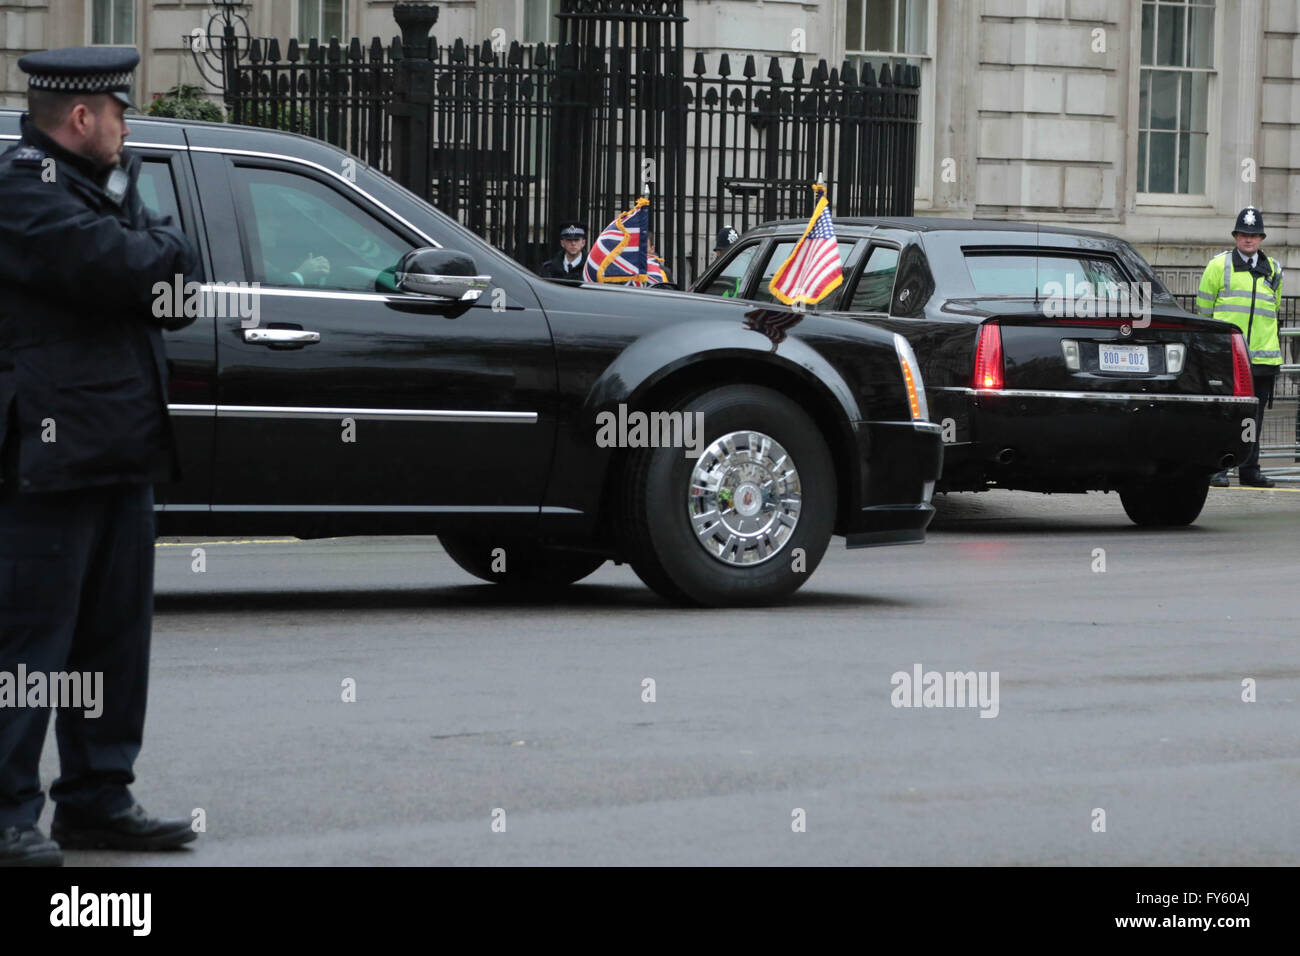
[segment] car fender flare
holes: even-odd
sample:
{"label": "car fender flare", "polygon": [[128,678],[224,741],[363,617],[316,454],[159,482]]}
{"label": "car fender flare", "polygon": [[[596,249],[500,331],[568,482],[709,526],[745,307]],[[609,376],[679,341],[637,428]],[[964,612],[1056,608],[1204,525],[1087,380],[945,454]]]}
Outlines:
{"label": "car fender flare", "polygon": [[634,407],[664,381],[692,367],[739,358],[768,365],[782,373],[794,376],[817,393],[839,413],[842,426],[865,418],[854,391],[838,371],[810,345],[797,339],[786,339],[775,353],[766,340],[750,344],[737,338],[735,322],[694,323],[690,328],[690,351],[683,351],[682,326],[669,326],[638,339],[621,353],[594,382],[583,402],[582,415],[590,421],[599,412],[613,410],[621,403]]}

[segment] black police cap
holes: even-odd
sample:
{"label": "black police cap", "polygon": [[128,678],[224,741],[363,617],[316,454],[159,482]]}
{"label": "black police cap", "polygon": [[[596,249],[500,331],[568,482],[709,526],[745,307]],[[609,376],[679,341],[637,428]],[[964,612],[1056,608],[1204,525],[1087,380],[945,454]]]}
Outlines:
{"label": "black police cap", "polygon": [[585,238],[587,234],[584,224],[581,221],[575,220],[561,222],[560,226],[559,235],[561,239],[574,238]]}
{"label": "black police cap", "polygon": [[716,242],[714,251],[722,251],[728,248],[737,241],[739,235],[735,229],[731,225],[727,225],[720,228],[717,234]]}
{"label": "black police cap", "polygon": [[1251,235],[1265,236],[1262,214],[1256,207],[1249,206],[1241,210],[1234,226],[1233,232]]}
{"label": "black police cap", "polygon": [[134,71],[140,60],[140,55],[134,47],[72,47],[45,51],[24,56],[18,62],[19,69],[29,75],[29,88],[61,93],[110,94],[128,106],[133,106],[129,95]]}

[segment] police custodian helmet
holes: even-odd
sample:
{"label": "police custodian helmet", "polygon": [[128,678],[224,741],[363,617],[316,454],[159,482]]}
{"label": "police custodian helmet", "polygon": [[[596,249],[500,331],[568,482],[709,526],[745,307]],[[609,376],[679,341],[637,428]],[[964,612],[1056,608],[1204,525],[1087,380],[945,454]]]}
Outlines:
{"label": "police custodian helmet", "polygon": [[1241,210],[1236,220],[1233,231],[1234,234],[1258,235],[1262,237],[1266,236],[1262,215],[1256,207],[1249,206]]}
{"label": "police custodian helmet", "polygon": [[110,94],[128,107],[133,107],[130,97],[133,72],[141,59],[138,51],[132,47],[72,47],[45,51],[24,56],[18,62],[19,68],[29,76],[29,88],[59,93]]}

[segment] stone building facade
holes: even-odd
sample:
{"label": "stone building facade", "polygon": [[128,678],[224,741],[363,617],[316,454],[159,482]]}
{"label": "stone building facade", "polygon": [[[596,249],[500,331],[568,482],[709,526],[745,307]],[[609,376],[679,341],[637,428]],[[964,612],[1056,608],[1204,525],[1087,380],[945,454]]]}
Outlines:
{"label": "stone building facade", "polygon": [[[922,92],[916,206],[920,214],[1062,223],[1110,231],[1134,242],[1179,291],[1186,290],[1210,255],[1228,246],[1234,212],[1252,202],[1264,211],[1269,230],[1268,248],[1290,268],[1300,267],[1300,2],[1290,0],[685,0],[688,65],[697,49],[710,58],[721,52],[873,63],[903,61],[922,66]],[[136,89],[144,101],[179,82],[200,82],[182,38],[212,15],[213,7],[195,0],[0,0],[0,103],[19,106],[25,86],[15,60],[29,50],[94,42],[133,43],[145,54]],[[389,0],[252,0],[242,8],[255,35],[285,37],[314,34],[389,38],[396,33]],[[531,41],[555,39],[557,0],[440,0],[437,37]]]}

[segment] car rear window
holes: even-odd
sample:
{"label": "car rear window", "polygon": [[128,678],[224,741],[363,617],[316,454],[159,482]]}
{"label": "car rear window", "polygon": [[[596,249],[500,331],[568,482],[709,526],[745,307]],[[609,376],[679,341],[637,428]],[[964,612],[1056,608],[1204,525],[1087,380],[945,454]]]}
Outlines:
{"label": "car rear window", "polygon": [[[1060,294],[1060,290],[1078,289],[1085,281],[1095,289],[1099,283],[1125,284],[1128,280],[1116,261],[1103,256],[1086,256],[1062,254],[1008,253],[987,253],[966,249],[965,262],[976,292],[982,295],[1026,296]],[[1045,291],[1046,286],[1055,283],[1055,288]]]}

